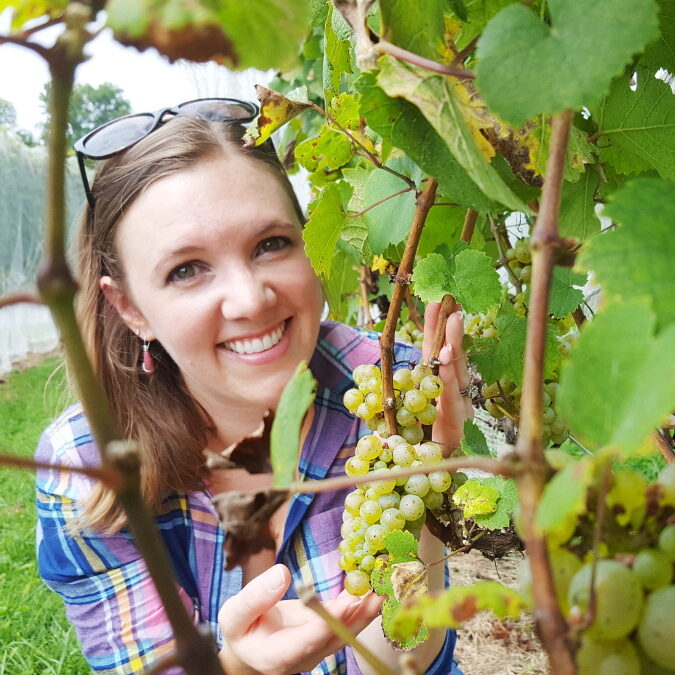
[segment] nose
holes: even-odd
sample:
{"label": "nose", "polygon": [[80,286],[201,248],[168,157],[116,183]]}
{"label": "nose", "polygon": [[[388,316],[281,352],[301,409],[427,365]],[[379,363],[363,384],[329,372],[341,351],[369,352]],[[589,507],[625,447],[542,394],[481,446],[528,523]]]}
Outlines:
{"label": "nose", "polygon": [[221,303],[221,311],[224,318],[228,320],[235,320],[255,317],[270,310],[277,303],[277,295],[272,280],[261,271],[245,267],[246,268],[229,271],[225,283],[227,289]]}

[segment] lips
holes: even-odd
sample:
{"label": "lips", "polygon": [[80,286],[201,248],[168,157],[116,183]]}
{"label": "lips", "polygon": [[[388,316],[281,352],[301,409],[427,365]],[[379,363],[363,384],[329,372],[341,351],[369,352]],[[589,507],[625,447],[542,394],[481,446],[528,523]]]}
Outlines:
{"label": "lips", "polygon": [[239,354],[254,354],[266,351],[277,345],[281,340],[286,330],[287,322],[286,320],[275,329],[267,333],[254,338],[229,341],[222,343],[225,348]]}

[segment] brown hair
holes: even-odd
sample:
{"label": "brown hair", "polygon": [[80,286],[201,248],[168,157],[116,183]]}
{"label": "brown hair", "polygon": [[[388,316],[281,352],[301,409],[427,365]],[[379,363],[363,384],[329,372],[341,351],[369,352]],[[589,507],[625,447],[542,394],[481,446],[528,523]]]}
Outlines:
{"label": "brown hair", "polygon": [[[80,289],[77,300],[77,312],[86,347],[106,392],[107,400],[123,437],[137,442],[141,455],[141,488],[144,499],[155,511],[170,492],[201,489],[206,474],[204,450],[212,423],[208,415],[190,396],[176,364],[157,341],[151,342],[151,352],[157,368],[150,377],[140,371],[141,341],[128,327],[104,296],[99,285],[101,276],[108,275],[124,289],[124,280],[114,244],[117,223],[138,196],[152,183],[213,157],[236,155],[257,162],[277,178],[291,197],[301,223],[305,219],[293,189],[271,143],[249,148],[242,145],[243,128],[236,124],[192,119],[186,116],[178,116],[126,151],[103,162],[98,170],[91,189],[96,204],[92,213],[87,205],[80,221],[77,272]],[[83,504],[82,515],[74,527],[89,527],[109,532],[118,531],[126,522],[111,492],[98,483]]]}

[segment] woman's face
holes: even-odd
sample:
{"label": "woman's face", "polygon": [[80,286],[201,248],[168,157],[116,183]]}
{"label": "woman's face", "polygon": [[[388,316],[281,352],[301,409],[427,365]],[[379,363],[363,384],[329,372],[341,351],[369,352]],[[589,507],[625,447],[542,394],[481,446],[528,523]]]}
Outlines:
{"label": "woman's face", "polygon": [[159,341],[178,366],[190,392],[212,415],[235,408],[273,409],[299,361],[309,360],[316,345],[323,302],[320,284],[304,252],[301,227],[289,195],[268,169],[249,159],[236,156],[207,159],[182,172],[158,180],[140,195],[118,224],[115,242],[125,280],[124,293],[105,277],[100,285],[133,331],[139,330],[142,338]]}

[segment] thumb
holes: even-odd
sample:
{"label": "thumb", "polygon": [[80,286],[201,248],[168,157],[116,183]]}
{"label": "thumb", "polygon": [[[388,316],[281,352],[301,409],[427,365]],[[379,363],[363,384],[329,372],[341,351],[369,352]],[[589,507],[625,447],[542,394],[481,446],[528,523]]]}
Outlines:
{"label": "thumb", "polygon": [[241,591],[226,601],[219,612],[219,622],[222,633],[226,639],[234,639],[242,637],[259,617],[279,602],[286,592],[290,584],[290,571],[283,565],[277,564],[249,582]]}

